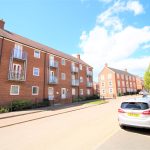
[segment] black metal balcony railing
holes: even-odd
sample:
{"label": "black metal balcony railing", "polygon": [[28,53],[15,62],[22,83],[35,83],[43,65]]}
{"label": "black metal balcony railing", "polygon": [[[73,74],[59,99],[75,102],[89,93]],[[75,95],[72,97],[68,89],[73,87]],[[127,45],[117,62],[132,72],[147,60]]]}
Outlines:
{"label": "black metal balcony railing", "polygon": [[79,86],[79,80],[75,79],[77,80],[73,79],[72,82],[72,86]]}
{"label": "black metal balcony railing", "polygon": [[58,82],[58,80],[56,76],[52,76],[54,77],[49,77],[49,84],[57,84]]}
{"label": "black metal balcony railing", "polygon": [[27,53],[26,52],[22,52],[18,50],[14,49],[12,51],[12,57],[16,59],[23,60],[27,60]]}
{"label": "black metal balcony railing", "polygon": [[73,73],[78,73],[79,70],[78,67],[73,66],[72,65],[71,70]]}
{"label": "black metal balcony railing", "polygon": [[92,82],[87,82],[87,87],[92,87]]}
{"label": "black metal balcony railing", "polygon": [[49,61],[49,66],[51,67],[58,68],[58,62],[56,61]]}
{"label": "black metal balcony railing", "polygon": [[25,81],[25,72],[23,71],[20,72],[16,71],[9,71],[8,78],[9,80],[20,81]]}

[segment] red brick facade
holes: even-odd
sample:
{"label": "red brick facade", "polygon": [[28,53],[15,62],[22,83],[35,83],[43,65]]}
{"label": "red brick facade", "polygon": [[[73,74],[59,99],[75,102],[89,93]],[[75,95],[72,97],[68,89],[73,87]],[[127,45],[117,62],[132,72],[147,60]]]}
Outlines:
{"label": "red brick facade", "polygon": [[[34,45],[32,45],[32,40],[30,45],[26,43],[31,41],[30,40],[22,37],[18,38],[17,34],[13,39],[13,36],[10,38],[4,35],[5,31],[1,25],[0,32],[0,92],[0,104],[7,103],[14,100],[22,99],[36,101],[41,101],[44,99],[53,99],[57,103],[68,103],[72,102],[72,99],[77,97],[84,96],[93,95],[93,91],[92,87],[93,81],[92,72],[92,68],[80,59],[80,57],[76,58],[63,53],[58,51],[56,51],[45,46],[45,49],[40,48],[44,45],[34,42]],[[37,76],[33,75],[33,67],[36,74],[39,70],[39,75]],[[17,52],[15,55],[16,49],[21,49],[21,54]],[[18,88],[19,86],[19,93],[12,95]],[[11,94],[11,87],[12,85],[17,85],[17,89],[13,86],[12,89],[13,89]],[[35,57],[37,51],[39,57],[40,54],[40,58]],[[83,89],[83,96],[81,92],[80,94],[80,89]],[[80,77],[82,77],[83,81],[80,81]],[[37,88],[32,87],[37,85]],[[73,96],[72,91],[75,92]],[[39,46],[34,47],[38,44]],[[34,90],[37,89],[36,93]],[[48,95],[48,90],[49,89],[49,94]],[[35,92],[36,94],[32,94]],[[62,60],[64,63],[63,65]],[[0,23],[1,24],[1,19]]]}
{"label": "red brick facade", "polygon": [[114,98],[118,96],[119,95],[123,95],[132,93],[136,93],[137,91],[137,87],[136,76],[131,74],[127,72],[127,70],[124,71],[108,67],[107,64],[106,64],[102,71],[99,74],[99,79],[100,95],[103,97],[110,98]]}

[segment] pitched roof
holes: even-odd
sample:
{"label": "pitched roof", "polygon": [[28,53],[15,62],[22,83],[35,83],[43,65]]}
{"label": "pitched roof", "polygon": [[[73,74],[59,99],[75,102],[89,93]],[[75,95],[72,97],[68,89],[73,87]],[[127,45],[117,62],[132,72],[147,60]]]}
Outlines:
{"label": "pitched roof", "polygon": [[132,76],[136,76],[132,74],[131,74],[126,71],[121,70],[109,67],[107,67],[116,73],[128,75]]}
{"label": "pitched roof", "polygon": [[33,47],[33,48],[41,50],[55,55],[71,60],[75,62],[77,62],[87,66],[92,67],[86,63],[82,60],[77,58],[70,55],[54,49],[42,44],[29,39],[19,35],[11,32],[4,29],[1,29],[0,27],[0,36],[14,41],[17,42],[22,43],[20,44],[25,44],[25,45]]}

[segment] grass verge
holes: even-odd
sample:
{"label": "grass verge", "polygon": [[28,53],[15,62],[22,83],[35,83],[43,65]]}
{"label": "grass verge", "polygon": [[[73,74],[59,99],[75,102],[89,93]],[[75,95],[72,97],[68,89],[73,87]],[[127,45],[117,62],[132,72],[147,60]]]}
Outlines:
{"label": "grass verge", "polygon": [[97,99],[86,103],[87,104],[97,104],[97,105],[101,104],[108,103],[108,101],[104,100]]}

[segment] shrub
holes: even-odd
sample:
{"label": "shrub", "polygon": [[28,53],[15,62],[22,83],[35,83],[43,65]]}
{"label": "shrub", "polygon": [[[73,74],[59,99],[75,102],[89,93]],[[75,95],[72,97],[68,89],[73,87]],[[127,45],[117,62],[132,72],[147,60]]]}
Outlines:
{"label": "shrub", "polygon": [[15,100],[14,102],[13,100],[10,107],[11,111],[16,111],[21,110],[28,109],[32,108],[32,101],[26,100]]}
{"label": "shrub", "polygon": [[9,112],[9,108],[4,107],[0,107],[0,113],[4,113]]}

